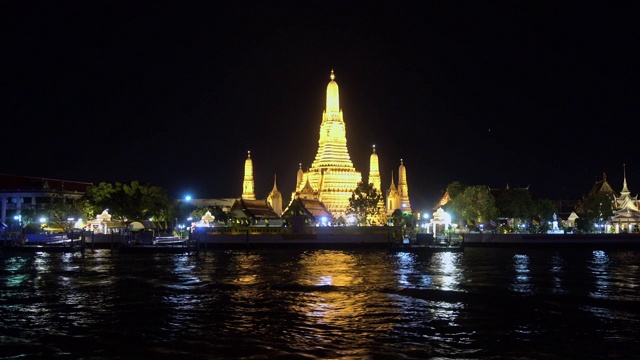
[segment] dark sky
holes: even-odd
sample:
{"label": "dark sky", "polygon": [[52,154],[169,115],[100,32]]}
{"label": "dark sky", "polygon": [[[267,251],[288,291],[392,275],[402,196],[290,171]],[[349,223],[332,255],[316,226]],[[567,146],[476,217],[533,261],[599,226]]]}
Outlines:
{"label": "dark sky", "polygon": [[5,1],[1,3],[2,48],[0,60],[3,173],[92,182],[139,181],[164,186],[172,197],[238,197],[242,191],[244,163],[249,149],[254,160],[256,197],[265,198],[273,185],[273,176],[288,203],[300,162],[307,169],[315,158],[330,71],[335,70],[346,127],[349,152],[356,168],[367,178],[372,144],[376,144],[385,191],[402,158],[407,170],[410,197],[414,209],[431,208],[452,181],[495,188],[529,186],[534,198],[580,198],[605,172],[614,190],[621,191],[624,163],[632,196],[640,190],[640,160],[638,126],[640,119],[640,2],[608,1],[244,1]]}

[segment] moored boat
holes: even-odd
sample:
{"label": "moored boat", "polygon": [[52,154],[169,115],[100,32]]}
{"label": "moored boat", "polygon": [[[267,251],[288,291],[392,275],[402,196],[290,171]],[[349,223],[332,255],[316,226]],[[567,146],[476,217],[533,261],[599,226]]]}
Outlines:
{"label": "moored boat", "polygon": [[39,252],[58,253],[66,253],[79,252],[83,251],[85,247],[81,244],[68,241],[63,243],[30,244],[25,244],[10,246],[5,246],[0,248],[0,252],[7,253],[35,253]]}
{"label": "moored boat", "polygon": [[400,251],[411,251],[434,252],[460,252],[464,251],[464,238],[456,235],[454,237],[450,236],[441,236],[425,242],[425,237],[417,237],[418,241],[413,242],[408,239],[404,239],[404,241],[396,246],[392,246],[393,250]]}
{"label": "moored boat", "polygon": [[197,247],[189,244],[184,244],[182,245],[123,245],[118,248],[118,252],[122,253],[149,254],[187,254],[199,251]]}

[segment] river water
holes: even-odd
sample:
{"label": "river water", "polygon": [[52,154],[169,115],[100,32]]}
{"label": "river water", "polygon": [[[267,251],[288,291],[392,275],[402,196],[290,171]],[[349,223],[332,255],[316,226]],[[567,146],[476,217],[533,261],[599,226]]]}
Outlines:
{"label": "river water", "polygon": [[421,359],[627,359],[640,357],[640,253],[635,250],[468,248],[462,253],[415,254],[374,249],[368,250],[269,249],[248,251],[209,251],[193,255],[147,254],[122,254],[109,250],[88,250],[83,254],[56,254],[4,255],[0,257],[0,357],[4,359]]}

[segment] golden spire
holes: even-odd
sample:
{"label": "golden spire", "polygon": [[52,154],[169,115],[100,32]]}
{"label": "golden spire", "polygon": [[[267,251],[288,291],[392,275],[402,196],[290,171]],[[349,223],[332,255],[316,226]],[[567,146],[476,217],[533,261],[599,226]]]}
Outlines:
{"label": "golden spire", "polygon": [[337,84],[335,81],[335,75],[332,69],[330,77],[331,80],[327,86],[326,95],[326,114],[329,120],[336,120],[340,118],[339,95],[339,89]]}
{"label": "golden spire", "polygon": [[278,189],[277,190],[276,180],[276,176],[274,173],[274,183],[272,191],[268,194],[267,201],[275,212],[280,216],[282,215],[282,195]]}
{"label": "golden spire", "polygon": [[376,151],[375,145],[373,145],[373,150],[370,156],[369,183],[373,185],[380,193],[381,190],[381,182],[379,170],[379,166],[378,157]]}
{"label": "golden spire", "polygon": [[630,190],[629,192],[627,185],[626,172],[626,164],[623,163],[623,188],[621,192],[621,196],[623,194],[630,194]]}
{"label": "golden spire", "polygon": [[248,155],[245,161],[244,173],[243,188],[243,192],[241,198],[249,200],[254,200],[256,199],[254,191],[254,186],[253,167],[252,160],[250,156],[250,151],[248,151]]}
{"label": "golden spire", "polygon": [[353,169],[353,164],[350,158],[347,147],[346,130],[342,112],[339,108],[339,92],[337,83],[334,81],[335,77],[332,69],[331,80],[327,86],[326,95],[326,108],[322,120],[319,137],[319,145],[315,160],[312,164],[311,168],[341,167]]}
{"label": "golden spire", "polygon": [[407,178],[406,173],[406,169],[403,163],[403,159],[401,159],[401,163],[399,169],[399,176],[398,191],[400,198],[400,207],[402,211],[411,212],[410,199],[409,201]]}
{"label": "golden spire", "polygon": [[303,178],[298,183],[297,191],[304,194],[307,183],[313,191],[309,196],[323,203],[336,219],[344,215],[353,191],[362,180],[362,174],[354,168],[347,147],[346,128],[339,102],[339,89],[335,79],[335,74],[332,69],[330,76],[330,81],[326,88],[326,107],[322,115],[318,144],[318,150],[310,168],[305,172]]}

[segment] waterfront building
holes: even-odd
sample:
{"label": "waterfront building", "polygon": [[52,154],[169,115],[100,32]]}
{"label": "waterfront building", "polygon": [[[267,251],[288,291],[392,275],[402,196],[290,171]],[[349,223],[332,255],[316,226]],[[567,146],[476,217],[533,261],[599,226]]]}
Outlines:
{"label": "waterfront building", "polygon": [[580,201],[576,204],[576,208],[578,213],[584,213],[583,207],[585,206],[587,199],[597,194],[603,194],[610,198],[613,201],[616,197],[616,193],[613,189],[611,185],[608,183],[606,173],[603,173],[602,180],[596,181],[586,196]]}
{"label": "waterfront building", "polygon": [[197,199],[191,199],[187,200],[181,199],[177,199],[178,202],[187,202],[193,206],[202,208],[206,207],[213,208],[219,208],[224,213],[229,213],[231,209],[237,198],[213,198],[201,199],[195,198]]}
{"label": "waterfront building", "polygon": [[623,170],[623,186],[619,196],[615,197],[612,203],[613,207],[613,215],[611,218],[611,223],[614,228],[614,233],[625,232],[634,232],[638,231],[640,222],[640,213],[639,208],[638,195],[632,196],[627,186],[626,171],[626,165]]}
{"label": "waterfront building", "polygon": [[296,231],[299,231],[301,227],[309,225],[313,226],[318,225],[326,225],[331,219],[332,215],[322,202],[313,199],[303,198],[297,198],[292,200],[290,204],[284,212],[283,216]]}
{"label": "waterfront building", "polygon": [[232,219],[239,221],[247,225],[278,226],[282,226],[282,221],[280,215],[276,214],[269,204],[266,199],[262,200],[251,200],[242,198],[235,201],[230,211],[230,215]]}
{"label": "waterfront building", "polygon": [[25,225],[28,219],[29,222],[38,221],[40,217],[47,217],[51,203],[58,199],[64,202],[71,202],[82,197],[86,192],[87,188],[93,185],[92,183],[39,177],[21,176],[4,174],[0,174],[0,201],[1,205],[0,214],[0,219],[2,223],[13,228],[18,228]]}
{"label": "waterfront building", "polygon": [[[599,212],[603,213],[607,208],[612,211],[615,211],[614,205],[617,195],[614,189],[609,183],[606,175],[603,171],[602,180],[596,180],[586,196],[576,202],[575,209],[576,215],[580,218],[588,219],[594,217],[588,215],[592,210],[588,209],[590,200],[595,196],[600,196],[604,195],[607,199],[606,203],[600,204],[601,208]],[[602,220],[605,224],[598,224],[598,226],[603,226],[605,232],[611,232],[611,220],[608,215],[607,218]]]}

